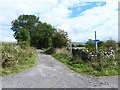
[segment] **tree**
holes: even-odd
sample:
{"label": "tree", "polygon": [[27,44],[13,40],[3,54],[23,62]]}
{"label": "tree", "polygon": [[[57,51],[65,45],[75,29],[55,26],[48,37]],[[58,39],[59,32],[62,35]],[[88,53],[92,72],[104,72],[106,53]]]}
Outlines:
{"label": "tree", "polygon": [[82,44],[78,44],[78,45],[75,46],[77,47],[84,47],[86,46]]}
{"label": "tree", "polygon": [[74,43],[73,45],[72,43],[72,47],[75,47]]}
{"label": "tree", "polygon": [[14,35],[15,39],[17,39],[19,43],[19,41],[25,41],[29,42],[30,41],[31,46],[34,46],[40,48],[47,48],[51,46],[58,47],[62,47],[66,45],[67,45],[68,39],[68,37],[67,32],[62,31],[64,30],[58,30],[58,31],[53,27],[49,24],[45,23],[41,23],[43,22],[39,21],[39,17],[37,17],[33,15],[23,15],[25,14],[21,15],[16,19],[12,21],[12,27],[11,29],[15,32]]}
{"label": "tree", "polygon": [[95,51],[95,43],[91,40],[93,39],[88,39],[87,43],[85,45],[88,49],[90,51]]}
{"label": "tree", "polygon": [[120,47],[120,40],[118,43],[118,47]]}
{"label": "tree", "polygon": [[99,48],[100,47],[104,46],[105,43],[103,41],[99,41],[97,44]]}
{"label": "tree", "polygon": [[112,40],[107,40],[107,42],[105,44],[107,48],[108,48],[112,47],[114,51],[115,50],[116,50],[117,45],[116,41]]}
{"label": "tree", "polygon": [[54,36],[52,41],[53,45],[53,47],[56,47],[54,48],[59,47],[60,48],[65,46],[68,45],[68,41],[69,41],[67,32],[66,32],[63,30],[58,29],[57,31],[56,29],[56,32]]}
{"label": "tree", "polygon": [[[25,32],[29,31],[27,32],[29,32],[31,39],[32,40],[33,40],[32,37],[33,39],[32,35],[35,29],[35,28],[39,21],[39,18],[33,15],[23,15],[25,14],[21,15],[16,19],[12,21],[12,28],[11,29],[15,32],[14,35],[15,39],[17,39],[19,43],[20,37],[19,35],[21,31],[21,34],[23,29]],[[27,33],[26,33],[27,34],[29,34]],[[25,34],[25,33],[24,33],[24,34]]]}
{"label": "tree", "polygon": [[[35,46],[41,48],[46,48],[50,47],[50,46],[52,43],[52,39],[55,29],[56,28],[53,28],[50,24],[44,23],[43,24],[40,20],[39,22],[39,17],[37,17],[33,15],[23,15],[25,14],[21,15],[16,19],[12,21],[12,27],[11,29],[15,32],[14,35],[15,39],[17,39],[19,43],[19,40],[24,41],[23,38],[20,33],[22,32],[23,34],[22,30],[24,31],[25,28],[25,31],[28,31],[30,36],[30,42],[32,46]],[[25,37],[25,32],[24,35]],[[26,34],[28,34],[27,32]]]}
{"label": "tree", "polygon": [[19,34],[17,34],[17,37],[19,37],[18,41],[20,42],[18,43],[23,43],[23,41],[26,46],[30,46],[30,34],[28,30],[26,29],[20,29],[19,32]]}
{"label": "tree", "polygon": [[52,37],[53,37],[55,32],[55,28],[53,28],[50,24],[39,22],[34,31],[32,35],[33,39],[32,37],[33,41],[32,39],[33,42],[30,43],[32,43],[38,47],[41,48],[46,48],[50,47],[51,44],[52,46]]}
{"label": "tree", "polygon": [[44,48],[47,48],[51,46],[52,44],[52,39],[55,34],[55,30],[57,30],[50,25],[51,24],[43,23],[43,31],[45,31],[43,37],[44,44]]}
{"label": "tree", "polygon": [[34,27],[38,24],[39,18],[39,17],[34,16],[36,15],[23,15],[25,14],[21,15],[16,19],[12,21],[12,28],[10,28],[14,31],[16,31],[22,28],[28,29],[29,30],[33,30]]}

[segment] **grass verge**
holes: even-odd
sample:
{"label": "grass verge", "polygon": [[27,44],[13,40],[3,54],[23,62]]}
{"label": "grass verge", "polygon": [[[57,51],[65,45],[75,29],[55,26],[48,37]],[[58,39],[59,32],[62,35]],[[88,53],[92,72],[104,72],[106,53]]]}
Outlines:
{"label": "grass verge", "polygon": [[34,66],[38,63],[38,58],[37,53],[35,48],[31,47],[25,47],[21,48],[20,46],[16,47],[15,46],[11,44],[12,45],[7,44],[3,46],[2,47],[2,54],[1,52],[2,56],[2,60],[1,65],[2,67],[0,69],[0,75],[4,76],[5,75],[18,73],[29,69]]}
{"label": "grass verge", "polygon": [[62,53],[58,53],[60,54],[54,52],[50,53],[51,50],[47,49],[45,50],[44,48],[44,51],[50,54],[52,55],[50,56],[52,56],[63,63],[75,72],[77,73],[81,73],[83,75],[98,76],[112,76],[119,75],[120,69],[119,71],[118,64],[118,63],[119,57],[117,57],[118,60],[115,61],[111,59],[104,59],[98,60],[94,59],[93,61],[87,61],[87,62],[83,60],[79,57],[78,56],[72,57],[68,57],[71,56],[66,54],[68,53],[63,53],[66,51],[62,50]]}

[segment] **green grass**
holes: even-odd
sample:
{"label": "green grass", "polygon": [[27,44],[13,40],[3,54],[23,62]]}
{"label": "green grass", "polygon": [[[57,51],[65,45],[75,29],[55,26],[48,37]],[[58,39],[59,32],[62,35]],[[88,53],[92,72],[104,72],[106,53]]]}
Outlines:
{"label": "green grass", "polygon": [[[98,76],[109,76],[118,75],[120,71],[118,67],[118,61],[114,61],[111,59],[101,59],[101,61],[97,60],[90,61],[86,62],[79,57],[77,56],[70,58],[66,55],[64,54],[66,53],[60,54],[51,53],[51,57],[52,56],[63,63],[67,66],[72,70],[77,73],[81,73],[83,75]],[[46,50],[44,51],[49,52],[49,49],[46,49],[48,50]],[[119,60],[119,57],[116,58]],[[116,62],[116,65],[113,64]]]}
{"label": "green grass", "polygon": [[5,46],[5,43],[2,48],[2,54],[1,52],[2,56],[2,61],[1,65],[2,63],[2,68],[0,68],[0,75],[4,75],[3,76],[5,75],[18,73],[29,69],[37,64],[38,60],[38,58],[37,53],[35,48],[31,47],[23,47],[25,48],[17,47],[15,50],[15,45],[10,45],[8,42]]}
{"label": "green grass", "polygon": [[30,70],[29,69],[37,64],[37,59],[38,59],[36,55],[33,57],[28,61],[23,62],[17,65],[13,68],[2,68],[2,72],[1,70],[0,73],[4,76],[5,75],[18,73],[26,70]]}
{"label": "green grass", "polygon": [[120,47],[117,47],[117,50],[120,50]]}
{"label": "green grass", "polygon": [[60,61],[66,65],[71,69],[75,71],[77,73],[81,73],[83,75],[98,76],[109,76],[118,75],[118,65],[114,66],[111,66],[110,68],[110,66],[104,69],[104,68],[100,71],[94,69],[91,65],[92,65],[91,62],[82,62],[81,64],[77,64],[73,61],[71,61],[64,57],[63,58],[61,54],[61,56],[53,54],[51,55],[56,58],[56,59]]}

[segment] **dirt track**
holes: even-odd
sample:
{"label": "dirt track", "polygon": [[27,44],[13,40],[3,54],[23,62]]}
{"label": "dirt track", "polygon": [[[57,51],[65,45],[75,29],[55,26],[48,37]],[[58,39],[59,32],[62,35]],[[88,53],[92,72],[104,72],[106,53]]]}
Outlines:
{"label": "dirt track", "polygon": [[20,73],[11,75],[5,76],[0,76],[0,78],[2,77],[2,88],[118,88],[118,76],[100,77],[96,77],[83,75],[76,73],[75,73],[66,66],[54,58],[49,55],[45,54],[42,50],[37,50],[39,60],[38,61],[38,65],[37,65],[30,69]]}

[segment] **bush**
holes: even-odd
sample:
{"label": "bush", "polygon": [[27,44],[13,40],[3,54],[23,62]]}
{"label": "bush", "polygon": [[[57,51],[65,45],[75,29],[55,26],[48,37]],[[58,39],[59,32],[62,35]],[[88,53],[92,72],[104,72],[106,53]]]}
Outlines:
{"label": "bush", "polygon": [[85,47],[85,45],[79,44],[77,45],[75,46],[77,47]]}
{"label": "bush", "polygon": [[105,44],[108,49],[111,47],[114,49],[112,50],[116,50],[117,44],[114,40],[107,40],[107,42]]}
{"label": "bush", "polygon": [[18,45],[22,48],[25,49],[27,47],[31,45],[27,42],[25,41],[20,41],[19,43],[18,41]]}
{"label": "bush", "polygon": [[[118,68],[118,60],[120,60],[118,56],[118,53],[115,60],[113,57],[107,58],[106,55],[105,57],[103,53],[99,52],[97,52],[94,56],[94,58],[90,58],[90,60],[88,60],[89,58],[86,60],[79,55],[76,55],[76,54],[72,56],[70,53],[69,55],[69,51],[64,48],[57,48],[53,50],[54,52],[52,54],[53,58],[54,57],[66,65],[71,69],[75,71],[76,72],[83,74],[91,75],[100,76],[116,75],[118,75],[120,71]],[[69,56],[71,55],[71,57]]]}
{"label": "bush", "polygon": [[72,47],[76,47],[73,43],[72,46]]}
{"label": "bush", "polygon": [[27,49],[29,48],[23,49],[21,47],[17,47],[16,49],[12,46],[4,46],[4,48],[2,50],[2,66],[3,68],[10,67],[10,68],[15,66],[17,63],[22,62],[25,60],[29,60],[31,56],[32,57],[33,56],[33,52],[34,52],[32,48]]}
{"label": "bush", "polygon": [[71,61],[75,64],[82,64],[83,61],[81,57],[77,55],[73,57],[72,57]]}
{"label": "bush", "polygon": [[111,67],[112,65],[114,67],[116,62],[113,57],[107,58],[105,58],[103,54],[99,52],[97,52],[97,56],[96,57],[92,59],[91,64],[92,62],[92,67],[96,70],[100,72],[105,69],[107,68],[107,69]]}
{"label": "bush", "polygon": [[91,40],[93,39],[89,39],[85,45],[87,49],[88,48],[89,51],[95,51],[95,43]]}
{"label": "bush", "polygon": [[98,47],[102,47],[106,44],[102,41],[100,41],[97,43]]}
{"label": "bush", "polygon": [[56,48],[61,48],[66,46],[67,44],[68,46],[68,41],[69,41],[67,32],[66,32],[63,30],[58,29],[60,30],[56,31],[56,32],[52,39],[52,46]]}
{"label": "bush", "polygon": [[[3,74],[3,75],[10,74],[5,70],[9,70],[11,72],[9,73],[14,73],[25,69],[35,65],[37,60],[36,55],[37,54],[35,50],[36,49],[31,47],[21,48],[20,46],[16,47],[12,45],[7,45],[7,44],[3,46],[2,49],[2,64],[3,72],[2,70]],[[15,69],[16,68],[18,69]]]}

